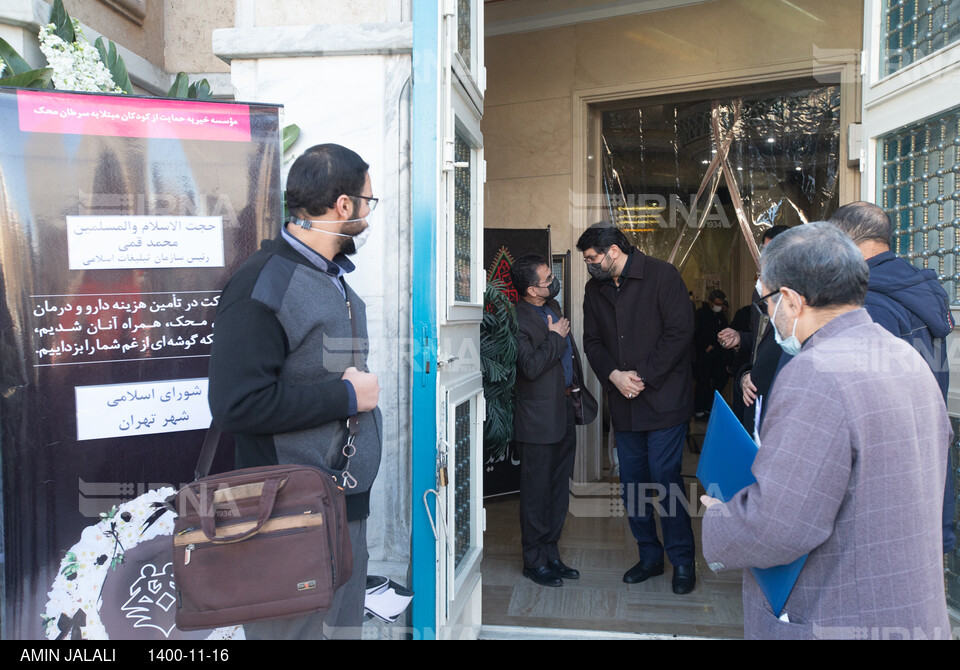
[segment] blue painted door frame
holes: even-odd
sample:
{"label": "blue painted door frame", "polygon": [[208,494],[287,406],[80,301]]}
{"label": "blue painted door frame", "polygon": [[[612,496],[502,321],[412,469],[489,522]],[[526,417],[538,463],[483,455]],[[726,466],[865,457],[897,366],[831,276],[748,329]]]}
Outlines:
{"label": "blue painted door frame", "polygon": [[412,171],[412,293],[412,316],[416,355],[412,394],[412,587],[416,594],[412,603],[412,622],[414,638],[435,640],[437,601],[436,568],[436,541],[425,506],[429,505],[431,517],[436,518],[436,496],[428,496],[424,504],[424,492],[436,488],[437,402],[437,339],[438,325],[437,286],[439,279],[437,236],[440,179],[439,118],[440,109],[439,46],[441,14],[438,0],[419,0],[413,3],[413,32]]}

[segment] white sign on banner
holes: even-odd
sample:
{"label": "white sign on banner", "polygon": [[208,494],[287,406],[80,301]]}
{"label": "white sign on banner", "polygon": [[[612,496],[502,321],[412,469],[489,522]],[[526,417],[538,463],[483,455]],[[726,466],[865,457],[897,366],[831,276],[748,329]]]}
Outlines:
{"label": "white sign on banner", "polygon": [[220,216],[77,215],[66,217],[68,236],[68,256],[70,270],[224,267],[223,222]]}
{"label": "white sign on banner", "polygon": [[208,382],[206,378],[146,382],[76,387],[75,391],[78,440],[86,440],[207,429],[212,421],[207,399]]}

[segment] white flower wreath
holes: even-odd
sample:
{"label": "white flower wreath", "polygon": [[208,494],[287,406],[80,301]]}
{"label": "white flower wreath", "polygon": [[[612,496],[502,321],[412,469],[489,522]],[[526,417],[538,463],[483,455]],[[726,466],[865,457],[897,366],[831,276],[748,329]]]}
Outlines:
{"label": "white flower wreath", "polygon": [[[73,617],[81,609],[87,621],[81,629],[82,639],[110,639],[99,614],[101,604],[100,595],[102,586],[109,572],[123,557],[116,552],[118,546],[128,551],[139,544],[163,535],[173,535],[175,515],[171,512],[162,516],[141,534],[144,523],[152,516],[155,510],[153,504],[163,501],[177,492],[172,488],[167,487],[150,491],[101,515],[100,522],[83,530],[80,541],[71,547],[61,562],[60,569],[48,594],[48,600],[43,617],[46,638],[53,640],[59,635],[58,621],[62,615]],[[213,630],[207,639],[231,639],[242,637],[241,626]]]}

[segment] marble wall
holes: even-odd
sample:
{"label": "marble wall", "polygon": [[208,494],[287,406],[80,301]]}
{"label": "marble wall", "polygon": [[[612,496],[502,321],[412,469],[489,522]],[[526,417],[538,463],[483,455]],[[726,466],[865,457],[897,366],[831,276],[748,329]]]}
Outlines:
{"label": "marble wall", "polygon": [[388,14],[399,4],[396,0],[353,0],[349,3],[339,2],[317,2],[313,0],[256,0],[255,16],[257,26],[310,25],[345,25],[361,23],[373,23],[399,20],[399,17],[392,17]]}

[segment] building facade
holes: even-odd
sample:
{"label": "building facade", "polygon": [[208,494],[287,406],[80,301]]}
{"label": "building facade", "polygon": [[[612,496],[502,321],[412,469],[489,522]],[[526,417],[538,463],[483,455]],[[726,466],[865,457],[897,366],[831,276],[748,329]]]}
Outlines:
{"label": "building facade", "polygon": [[[553,253],[565,254],[588,225],[605,217],[632,224],[639,246],[677,262],[696,298],[713,286],[724,286],[734,307],[747,301],[756,276],[755,241],[766,224],[812,220],[851,200],[870,199],[893,213],[899,225],[896,251],[918,266],[936,268],[958,314],[960,302],[960,6],[949,0],[835,2],[830,0],[636,0],[628,3],[599,0],[367,0],[319,3],[301,0],[64,0],[91,42],[100,34],[118,43],[137,93],[163,95],[179,71],[209,81],[216,99],[283,104],[282,124],[298,124],[302,133],[291,153],[325,141],[353,147],[370,165],[374,192],[382,201],[371,221],[375,235],[359,255],[352,283],[368,304],[372,369],[380,373],[386,446],[369,527],[371,571],[411,585],[418,594],[405,633],[415,637],[475,637],[481,624],[483,509],[482,395],[478,329],[486,277],[481,244],[483,229],[550,228]],[[41,0],[0,0],[0,35],[31,63],[43,62],[35,38],[51,7]],[[599,423],[581,430],[576,478],[586,483],[600,477],[604,445]],[[564,279],[573,288],[572,315],[577,324],[586,268],[573,261]],[[960,607],[960,557],[948,556],[945,567],[950,605]],[[948,410],[960,418],[960,369],[954,369]],[[725,169],[713,162],[718,150],[728,157]]]}

